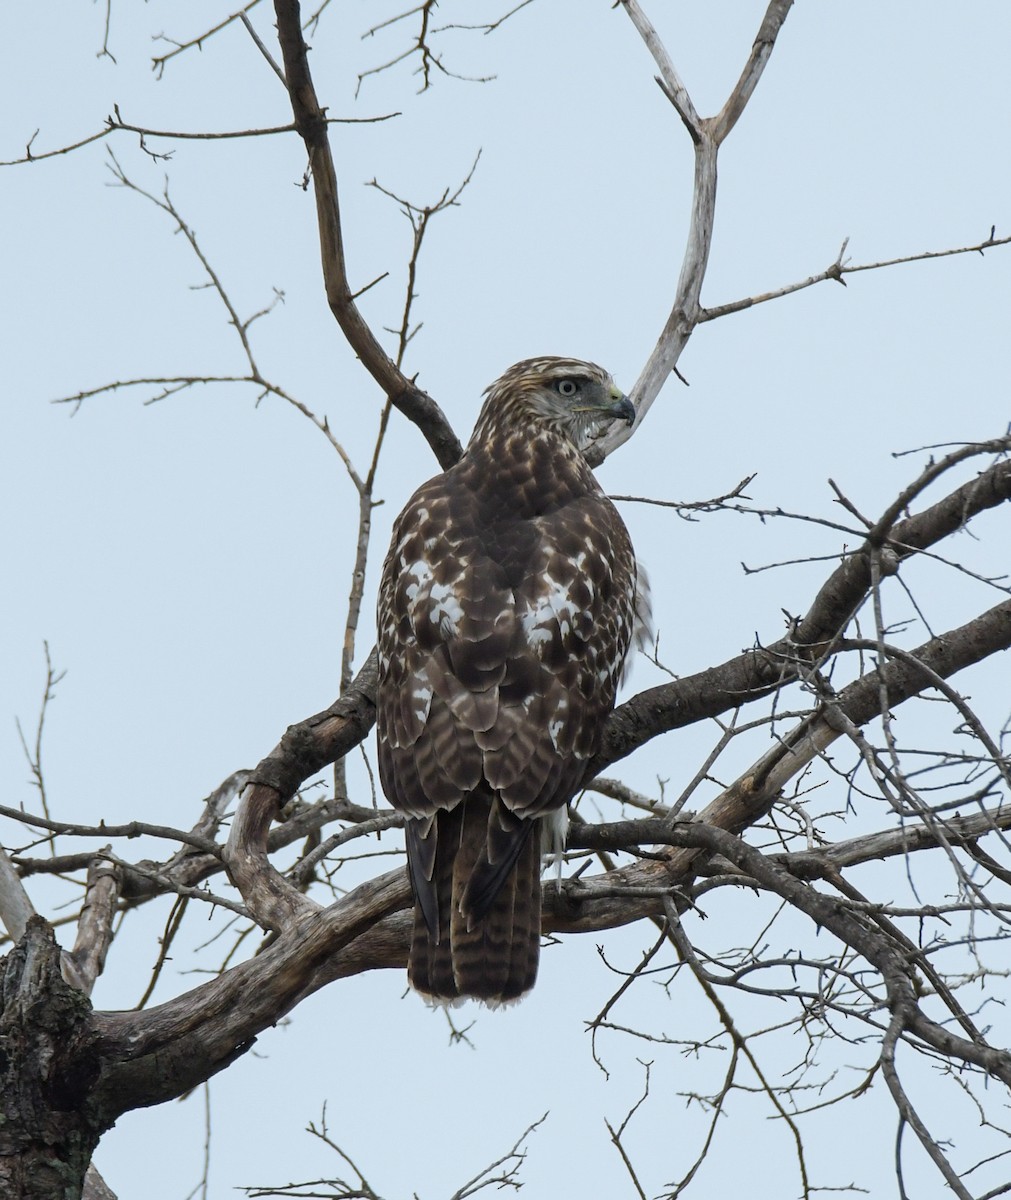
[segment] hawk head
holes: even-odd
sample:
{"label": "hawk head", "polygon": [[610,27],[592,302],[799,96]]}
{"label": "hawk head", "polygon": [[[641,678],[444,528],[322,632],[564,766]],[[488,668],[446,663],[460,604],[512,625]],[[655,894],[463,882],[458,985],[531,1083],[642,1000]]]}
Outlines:
{"label": "hawk head", "polygon": [[560,357],[543,357],[522,361],[509,368],[486,392],[487,398],[475,428],[475,437],[483,434],[488,426],[508,422],[532,421],[561,433],[579,448],[583,447],[598,424],[605,420],[622,419],[631,425],[635,419],[635,409],[606,370],[590,362]]}

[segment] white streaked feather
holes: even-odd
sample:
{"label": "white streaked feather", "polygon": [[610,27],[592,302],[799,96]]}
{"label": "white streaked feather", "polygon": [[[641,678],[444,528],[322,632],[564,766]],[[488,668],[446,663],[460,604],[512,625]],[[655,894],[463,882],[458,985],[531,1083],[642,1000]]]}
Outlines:
{"label": "white streaked feather", "polygon": [[424,559],[418,559],[410,563],[402,560],[401,569],[401,575],[410,581],[405,585],[405,593],[409,603],[413,606],[418,596],[419,592],[431,582],[433,575],[430,565]]}
{"label": "white streaked feather", "polygon": [[446,584],[432,583],[428,593],[432,606],[428,615],[431,622],[439,626],[441,635],[447,639],[458,635],[461,622],[464,616],[464,610],[451,585]]}

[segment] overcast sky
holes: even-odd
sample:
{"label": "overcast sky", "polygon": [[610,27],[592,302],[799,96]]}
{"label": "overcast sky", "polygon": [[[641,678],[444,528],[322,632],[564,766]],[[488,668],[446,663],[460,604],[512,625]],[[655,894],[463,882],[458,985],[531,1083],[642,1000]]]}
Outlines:
{"label": "overcast sky", "polygon": [[[38,809],[14,723],[33,731],[45,674],[44,641],[65,677],[48,714],[44,752],[49,808],[60,819],[193,823],[202,798],[234,769],[256,765],[287,727],[335,698],[355,532],[355,496],[335,451],[300,413],[243,385],[200,386],[148,405],[158,386],[121,389],[70,408],[50,401],[130,378],[242,374],[245,364],[225,310],[171,219],[138,193],[111,186],[110,150],[139,188],[172,197],[244,318],[285,295],[250,331],[261,371],[329,422],[359,468],[366,469],[381,406],[377,390],[342,341],[321,290],[312,195],[300,189],[305,155],[296,136],[208,142],[149,140],[156,161],[122,132],[65,156],[3,168],[4,375],[0,403],[4,620],[0,640],[0,760],[5,804]],[[333,116],[396,118],[333,128],[353,286],[390,274],[361,300],[373,327],[399,325],[411,228],[371,181],[422,205],[459,183],[482,154],[459,207],[434,219],[419,268],[418,331],[405,362],[466,438],[485,387],[516,359],[555,352],[597,360],[630,389],[666,318],[683,251],[692,176],[690,144],[626,15],[606,0],[535,0],[491,35],[450,29],[434,43],[453,73],[495,79],[484,85],[438,74],[421,96],[416,56],[357,85],[357,76],[408,49],[414,17],[362,39],[369,26],[403,11],[398,4],[354,0],[327,8],[310,42],[317,90]],[[322,991],[211,1085],[211,1195],[338,1172],[333,1155],[302,1131],[326,1103],[331,1132],[384,1197],[447,1197],[548,1111],[528,1146],[525,1198],[634,1194],[607,1133],[642,1093],[642,1060],[655,1060],[650,1098],[628,1139],[648,1195],[684,1172],[706,1125],[680,1094],[722,1072],[670,1048],[613,1036],[601,1044],[609,1077],[592,1061],[586,1028],[617,984],[600,959],[630,970],[655,934],[652,926],[574,940],[544,952],[538,989],[515,1011],[477,1014],[471,1046],[450,1046],[445,1019],[406,995],[402,976],[383,971]],[[712,306],[806,278],[846,251],[858,263],[965,245],[1011,231],[1011,8],[1003,2],[808,3],[792,11],[758,90],[722,154],[715,239],[702,301]],[[639,435],[600,470],[608,491],[687,501],[721,494],[752,473],[755,504],[834,516],[829,476],[872,516],[917,472],[924,458],[892,452],[1001,435],[1007,429],[1011,250],[999,250],[855,275],[699,328],[679,366]],[[286,124],[291,116],[282,87],[239,23],[152,73],[150,58],[207,30],[235,6],[155,1],[112,5],[108,56],[102,56],[104,5],[6,5],[0,18],[0,159],[43,152],[87,138],[118,103],[123,121],[158,129],[219,131]],[[831,563],[746,574],[740,568],[840,551],[839,537],[820,528],[713,515],[689,524],[662,510],[626,504],[622,511],[653,580],[661,659],[684,675],[780,635],[784,611],[803,612]],[[203,1095],[124,1117],[95,1160],[120,1199],[183,1200],[202,1173],[205,1111]],[[699,110],[715,112],[738,76],[765,8],[761,2],[647,3]],[[697,1194],[775,1200],[800,1192],[791,1139],[755,1097],[736,1096]],[[875,1093],[811,1120],[816,1183],[892,1194],[894,1112]],[[381,468],[359,664],[371,645],[375,575],[395,512],[436,465],[420,434],[395,417]],[[148,982],[169,900],[129,919],[93,997],[101,1008],[134,1006]],[[621,767],[621,777],[649,794],[684,786],[718,732],[708,727],[666,738]],[[621,1022],[688,1039],[712,1027],[699,999],[645,982]],[[185,990],[222,959],[227,940],[196,950],[213,929],[192,913],[188,940],[159,983],[155,1001]],[[710,930],[727,921],[742,945],[758,933],[770,910],[732,895],[713,899]],[[929,615],[942,629],[985,607],[978,592],[926,584]],[[443,0],[440,23],[493,19],[510,5]],[[974,698],[998,721],[1007,690],[993,669],[974,684]],[[941,1181],[911,1149],[906,1174],[923,1197],[942,1195]],[[261,38],[272,45],[272,15],[264,3],[250,13]],[[970,1146],[976,1130],[968,1110],[946,1133]],[[659,670],[640,662],[629,687],[659,682]],[[370,803],[366,773],[351,769],[355,798]],[[32,883],[38,908],[60,894]]]}

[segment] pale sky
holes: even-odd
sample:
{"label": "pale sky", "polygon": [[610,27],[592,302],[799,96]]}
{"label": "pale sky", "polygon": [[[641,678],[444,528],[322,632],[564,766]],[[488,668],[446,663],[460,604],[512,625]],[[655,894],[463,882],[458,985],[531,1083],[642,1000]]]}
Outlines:
{"label": "pale sky", "polygon": [[[134,192],[110,187],[109,150],[136,184],[160,197],[166,185],[243,318],[285,296],[250,332],[260,370],[329,422],[359,469],[366,470],[380,410],[378,390],[344,344],[322,296],[312,196],[300,190],[305,155],[295,135],[232,141],[149,141],[157,162],[124,132],[62,157],[2,169],[5,378],[0,409],[4,613],[0,646],[0,761],[4,804],[39,811],[14,723],[33,731],[45,672],[44,641],[65,678],[48,713],[43,755],[50,812],[59,819],[193,823],[202,798],[233,771],[262,759],[288,726],[334,700],[355,533],[355,497],[337,455],[304,416],[247,385],[200,386],[146,406],[157,385],[89,398],[75,416],[51,400],[128,378],[241,373],[245,364],[221,303],[170,218]],[[361,302],[374,328],[399,325],[411,230],[395,204],[365,183],[429,204],[480,160],[459,207],[434,219],[419,268],[416,333],[405,363],[467,437],[484,388],[518,358],[559,353],[599,361],[630,389],[667,316],[688,226],[690,143],[627,16],[607,0],[536,0],[490,36],[451,29],[435,42],[451,72],[496,78],[485,85],[439,75],[421,96],[414,57],[356,87],[357,75],[408,49],[414,17],[361,39],[401,5],[354,0],[327,8],[310,40],[316,88],[333,116],[397,118],[333,128],[351,278],[357,287],[390,272]],[[592,1060],[586,1028],[619,981],[599,960],[630,971],[656,935],[647,924],[546,949],[536,992],[514,1011],[461,1011],[475,1047],[450,1045],[445,1019],[408,994],[402,975],[381,971],[319,992],[212,1084],[210,1196],[340,1173],[336,1158],[303,1130],[326,1104],[330,1132],[384,1197],[446,1198],[549,1111],[527,1146],[524,1198],[635,1195],[604,1124],[618,1125],[642,1091],[642,1060],[654,1060],[650,1099],[630,1125],[627,1141],[648,1196],[688,1169],[706,1124],[682,1093],[720,1084],[726,1051],[695,1055],[613,1034],[601,1042],[608,1078]],[[793,9],[757,92],[722,153],[716,232],[702,302],[714,305],[798,281],[829,266],[845,238],[857,264],[961,246],[1011,232],[1011,8],[1000,2],[808,3]],[[683,501],[718,495],[755,472],[755,505],[837,517],[828,477],[873,517],[925,461],[892,452],[998,436],[1007,430],[1011,248],[857,274],[698,328],[670,383],[640,432],[599,473],[607,490]],[[124,121],[158,129],[215,131],[285,124],[291,116],[282,87],[240,24],[151,72],[150,58],[214,25],[234,7],[157,1],[111,7],[110,57],[102,57],[104,5],[7,5],[0,17],[0,159],[53,150],[96,133],[116,104]],[[822,528],[718,513],[688,524],[668,510],[624,504],[622,512],[652,578],[662,661],[684,675],[781,635],[784,611],[803,612],[831,562],[746,574],[740,568],[839,552],[840,536]],[[204,1151],[204,1095],[126,1116],[100,1145],[95,1163],[121,1199],[183,1200],[200,1178]],[[645,3],[700,111],[715,112],[738,76],[765,8],[761,2]],[[693,1195],[777,1200],[800,1193],[791,1137],[755,1096],[736,1095]],[[894,1108],[880,1089],[809,1120],[813,1182],[893,1195]],[[395,416],[379,475],[373,546],[357,662],[372,646],[374,581],[394,515],[436,465],[419,433]],[[128,918],[93,997],[100,1008],[133,1007],[145,989],[171,904],[167,898]],[[681,1040],[707,1036],[714,1024],[695,988],[642,982],[616,1021]],[[719,732],[708,726],[663,738],[612,772],[649,795],[683,788]],[[747,945],[773,911],[765,900],[725,890],[708,899],[708,921],[685,924],[705,944]],[[223,958],[229,937],[198,949],[220,926],[191,911],[188,931],[154,994],[156,1003],[191,987]],[[927,579],[923,599],[941,629],[995,602],[965,582],[950,590]],[[993,663],[968,688],[991,720],[1006,717],[1006,684]],[[905,1178],[911,1194],[940,1197],[943,1183],[909,1139]],[[1007,562],[1008,533],[990,518],[989,541],[957,550],[993,572]],[[439,24],[495,19],[511,5],[443,0]],[[974,1114],[940,1110],[940,1131],[971,1151]],[[797,1052],[770,1039],[766,1067],[783,1070]],[[40,911],[72,893],[30,881]],[[250,17],[273,50],[272,14],[264,3]],[[638,690],[664,677],[640,661],[627,687]],[[349,769],[356,800],[372,802],[359,759]],[[748,1028],[778,1019],[759,1007],[739,1010]],[[5,845],[28,840],[5,822]]]}

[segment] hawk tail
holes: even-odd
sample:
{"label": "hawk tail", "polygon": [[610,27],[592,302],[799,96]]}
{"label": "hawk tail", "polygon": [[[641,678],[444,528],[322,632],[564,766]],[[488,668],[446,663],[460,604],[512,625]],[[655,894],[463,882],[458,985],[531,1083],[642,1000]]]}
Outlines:
{"label": "hawk tail", "polygon": [[541,870],[540,820],[516,818],[491,798],[473,794],[452,810],[438,812],[424,837],[413,831],[408,840],[415,895],[415,915],[409,963],[409,980],[415,989],[436,1003],[452,1003],[470,996],[493,1007],[519,999],[535,985],[540,946]]}

